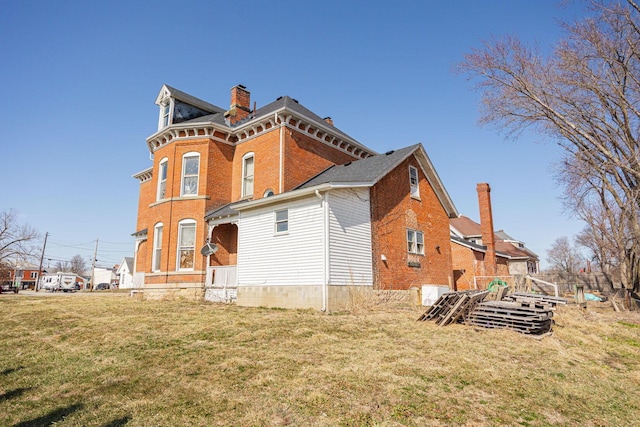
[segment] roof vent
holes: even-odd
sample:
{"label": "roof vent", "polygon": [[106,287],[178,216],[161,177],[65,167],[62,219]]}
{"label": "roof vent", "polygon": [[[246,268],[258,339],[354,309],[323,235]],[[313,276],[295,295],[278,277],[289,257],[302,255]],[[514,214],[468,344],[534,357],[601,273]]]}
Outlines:
{"label": "roof vent", "polygon": [[296,103],[299,103],[298,100],[292,98],[292,101]]}
{"label": "roof vent", "polygon": [[352,162],[350,161],[346,163],[342,166],[346,166],[345,167],[350,165]]}
{"label": "roof vent", "polygon": [[284,97],[281,96],[277,98],[276,101],[278,101]]}
{"label": "roof vent", "polygon": [[389,155],[393,154],[395,150],[391,150],[387,152],[386,151],[385,155]]}

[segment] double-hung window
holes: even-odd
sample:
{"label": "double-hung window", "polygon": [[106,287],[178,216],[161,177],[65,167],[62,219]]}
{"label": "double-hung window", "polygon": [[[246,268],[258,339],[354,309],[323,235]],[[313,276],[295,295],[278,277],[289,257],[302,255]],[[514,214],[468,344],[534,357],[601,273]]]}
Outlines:
{"label": "double-hung window", "polygon": [[160,161],[159,168],[158,181],[157,200],[163,200],[166,196],[166,185],[168,165],[168,160],[166,158]]}
{"label": "double-hung window", "polygon": [[182,179],[182,187],[181,196],[192,196],[198,194],[199,166],[200,157],[198,153],[186,153],[183,158]]}
{"label": "double-hung window", "polygon": [[424,255],[424,236],[422,232],[417,230],[407,229],[407,249],[409,253],[413,254],[417,254]]}
{"label": "double-hung window", "polygon": [[410,193],[411,197],[418,198],[420,197],[419,189],[419,185],[418,170],[413,166],[409,166]]}
{"label": "double-hung window", "polygon": [[158,222],[154,228],[153,254],[152,265],[152,271],[159,271],[161,268],[161,258],[162,244],[163,224]]}
{"label": "double-hung window", "polygon": [[254,157],[253,153],[248,153],[243,158],[242,183],[242,197],[247,197],[253,195],[254,178]]}
{"label": "double-hung window", "polygon": [[178,250],[177,257],[178,263],[177,270],[188,270],[194,268],[195,242],[196,230],[196,222],[193,220],[184,220],[179,223],[178,236]]}
{"label": "double-hung window", "polygon": [[277,234],[284,233],[288,232],[288,208],[283,210],[275,211],[275,233]]}

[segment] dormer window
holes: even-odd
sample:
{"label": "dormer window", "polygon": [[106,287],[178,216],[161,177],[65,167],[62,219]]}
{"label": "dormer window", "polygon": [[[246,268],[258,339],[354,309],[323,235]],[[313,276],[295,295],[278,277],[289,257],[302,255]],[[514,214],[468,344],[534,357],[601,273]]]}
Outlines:
{"label": "dormer window", "polygon": [[159,123],[158,130],[162,129],[172,124],[171,116],[172,106],[171,98],[167,98],[162,99],[159,105],[160,107],[160,112]]}

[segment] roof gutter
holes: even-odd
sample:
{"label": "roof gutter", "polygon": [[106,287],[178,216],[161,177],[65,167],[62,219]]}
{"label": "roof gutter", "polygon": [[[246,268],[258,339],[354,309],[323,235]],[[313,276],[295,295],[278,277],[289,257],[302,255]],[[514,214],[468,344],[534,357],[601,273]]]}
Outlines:
{"label": "roof gutter", "polygon": [[334,183],[330,182],[306,188],[295,190],[264,198],[243,202],[233,206],[233,209],[239,211],[265,206],[308,196],[313,195],[318,195],[319,193],[335,189],[348,188],[353,188],[370,187],[375,184],[371,182],[343,183]]}

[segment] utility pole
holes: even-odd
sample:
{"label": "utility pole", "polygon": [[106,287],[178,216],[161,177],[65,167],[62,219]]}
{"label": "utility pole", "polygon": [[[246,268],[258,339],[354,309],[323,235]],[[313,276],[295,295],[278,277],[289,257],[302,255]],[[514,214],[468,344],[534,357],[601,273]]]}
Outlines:
{"label": "utility pole", "polygon": [[91,283],[91,287],[90,291],[92,292],[95,286],[94,282],[95,276],[95,266],[97,259],[98,239],[97,237],[96,242],[96,244],[94,254],[92,261],[92,270]]}
{"label": "utility pole", "polygon": [[38,274],[38,276],[35,283],[34,288],[37,293],[38,290],[38,286],[41,280],[42,270],[43,261],[45,252],[46,244],[48,236],[48,232],[46,232],[42,251],[40,259]]}

